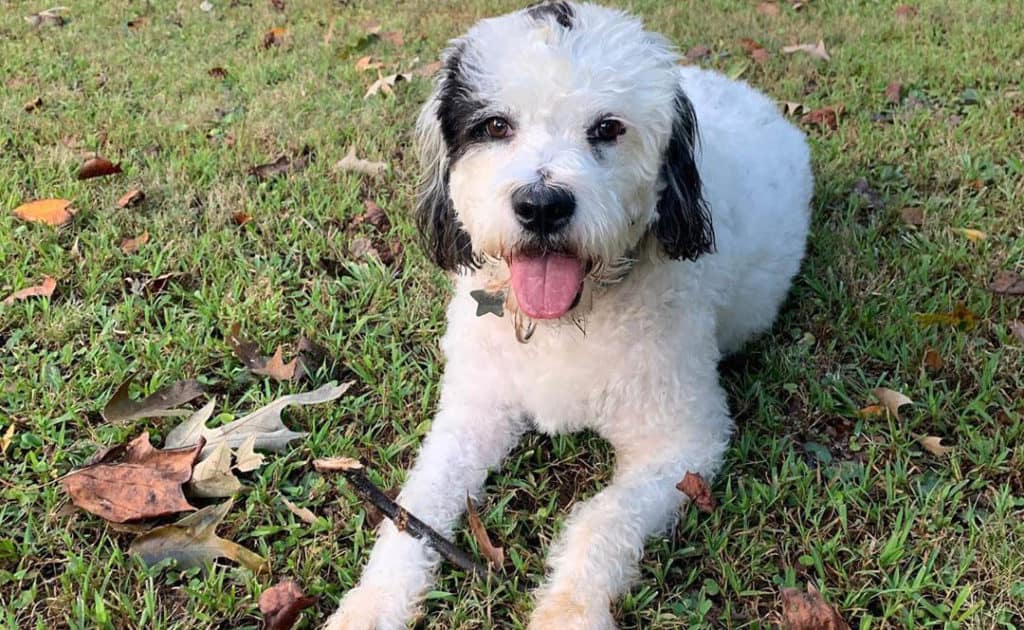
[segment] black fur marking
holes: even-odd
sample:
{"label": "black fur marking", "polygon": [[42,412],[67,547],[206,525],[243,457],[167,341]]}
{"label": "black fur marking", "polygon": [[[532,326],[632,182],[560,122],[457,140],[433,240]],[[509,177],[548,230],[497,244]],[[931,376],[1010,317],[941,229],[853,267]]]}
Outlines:
{"label": "black fur marking", "polygon": [[575,14],[571,5],[567,2],[556,0],[546,0],[541,2],[537,2],[527,7],[527,11],[531,18],[536,19],[542,19],[549,16],[554,17],[558,24],[567,29],[572,29],[573,25],[573,18]]}
{"label": "black fur marking", "polygon": [[689,99],[680,90],[675,97],[676,118],[662,167],[662,177],[666,184],[657,205],[658,218],[652,228],[665,253],[671,258],[694,260],[703,254],[714,250],[714,233],[709,209],[701,193],[702,186],[695,159],[694,152],[698,139],[696,117]]}
{"label": "black fur marking", "polygon": [[417,221],[426,251],[431,259],[442,269],[453,271],[463,268],[476,268],[480,265],[473,255],[470,237],[461,227],[450,196],[449,183],[449,169],[472,141],[473,119],[484,105],[473,98],[463,72],[462,61],[462,49],[458,48],[449,56],[441,73],[441,85],[439,89],[437,116],[447,153],[447,159],[433,166],[440,172],[430,174],[420,192],[416,209]]}

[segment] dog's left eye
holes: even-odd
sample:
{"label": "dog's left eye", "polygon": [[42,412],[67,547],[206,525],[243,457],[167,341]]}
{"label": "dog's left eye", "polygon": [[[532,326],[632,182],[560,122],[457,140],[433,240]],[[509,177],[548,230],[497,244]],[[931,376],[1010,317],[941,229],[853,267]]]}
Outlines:
{"label": "dog's left eye", "polygon": [[621,121],[612,118],[608,118],[600,121],[592,127],[588,135],[594,139],[602,141],[613,141],[625,133],[625,126]]}
{"label": "dog's left eye", "polygon": [[491,138],[505,138],[511,133],[511,127],[508,121],[500,117],[492,117],[486,121],[484,125],[487,133]]}

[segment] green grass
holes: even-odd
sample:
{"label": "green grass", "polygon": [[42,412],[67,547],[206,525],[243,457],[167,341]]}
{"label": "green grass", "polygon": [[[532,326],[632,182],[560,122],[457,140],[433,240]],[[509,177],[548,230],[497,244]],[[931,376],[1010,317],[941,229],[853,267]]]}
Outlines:
{"label": "green grass", "polygon": [[[208,14],[195,3],[81,1],[72,4],[66,27],[33,29],[21,18],[45,6],[6,1],[0,23],[0,297],[52,275],[59,280],[54,297],[0,306],[0,433],[15,423],[13,443],[0,458],[0,628],[257,628],[256,596],[274,580],[292,575],[320,599],[313,616],[321,621],[356,578],[374,538],[361,505],[342,481],[313,472],[312,458],[345,454],[364,457],[382,487],[399,484],[427,430],[436,395],[446,282],[417,248],[409,212],[414,171],[408,130],[429,86],[421,77],[400,85],[393,97],[362,98],[373,77],[353,70],[356,58],[372,53],[393,73],[432,61],[444,42],[480,17],[522,4],[491,0],[442,3],[289,0],[282,15],[262,1],[217,2]],[[779,100],[846,108],[837,131],[810,130],[818,182],[809,258],[775,330],[721,368],[739,427],[714,491],[721,507],[709,516],[687,508],[673,537],[650,542],[639,584],[615,609],[622,628],[764,627],[778,620],[779,588],[813,581],[857,628],[1024,626],[1024,376],[1024,352],[1005,324],[1022,316],[1024,301],[993,296],[984,288],[997,269],[1024,270],[1024,87],[1023,7],[1015,2],[921,0],[911,21],[897,20],[894,2],[815,0],[802,10],[768,18],[742,0],[705,3],[634,0],[630,5],[686,50],[701,43],[716,53],[706,64],[741,76]],[[222,338],[235,320],[268,351],[305,333],[327,347],[358,385],[337,404],[290,410],[286,421],[311,436],[252,475],[220,532],[271,558],[274,575],[257,577],[227,564],[205,576],[145,567],[125,552],[132,537],[69,507],[55,479],[99,449],[149,429],[156,444],[174,425],[173,418],[108,426],[97,412],[131,371],[141,374],[139,394],[184,377],[203,378],[219,398],[219,409],[237,415],[306,385],[282,385],[248,377]],[[526,592],[542,578],[544,553],[570,507],[608,481],[612,454],[598,438],[528,438],[488,484],[483,521],[513,560],[507,581],[488,588],[445,566],[422,628],[522,628],[532,605]],[[388,239],[407,245],[393,266],[350,260],[348,223],[366,198],[379,203],[392,218]],[[71,198],[80,212],[60,230],[21,223],[9,211],[24,201],[44,197]],[[317,159],[303,172],[261,184],[246,169],[306,145]],[[898,420],[857,416],[876,385],[901,390],[916,401]],[[959,301],[983,318],[974,330],[920,326],[912,314],[950,311]],[[349,146],[392,167],[374,181],[330,170]],[[76,182],[80,158],[94,150],[122,164],[123,175]],[[781,46],[824,39],[833,61],[778,54]],[[180,273],[162,293],[135,295],[125,281]],[[403,47],[362,37],[368,19],[405,34]],[[948,459],[931,456],[916,443],[916,435],[942,435],[955,446]],[[752,37],[773,52],[764,65],[744,62],[742,37]],[[137,208],[117,209],[113,202],[132,186],[145,190],[148,200]],[[324,517],[308,527],[283,508],[282,496]],[[138,253],[122,255],[118,243],[147,229],[153,238]],[[885,199],[875,208],[850,192],[861,177]],[[262,33],[277,25],[289,31],[284,47],[262,50]],[[901,81],[911,103],[887,105],[883,89]],[[945,365],[935,373],[920,366],[926,347],[938,349]],[[924,226],[906,226],[899,215],[906,206],[924,208]],[[952,228],[983,229],[989,238],[972,244]],[[254,217],[241,229],[230,220],[240,210]],[[39,96],[45,105],[28,114],[21,104]],[[214,65],[229,71],[223,82],[207,75]],[[892,110],[892,123],[872,115]]]}

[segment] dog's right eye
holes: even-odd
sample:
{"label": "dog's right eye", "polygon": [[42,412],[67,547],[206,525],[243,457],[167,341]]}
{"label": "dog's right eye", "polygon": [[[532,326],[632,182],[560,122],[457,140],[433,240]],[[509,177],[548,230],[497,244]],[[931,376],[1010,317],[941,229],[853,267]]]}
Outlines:
{"label": "dog's right eye", "polygon": [[511,131],[511,127],[508,121],[500,117],[492,117],[485,122],[484,124],[487,135],[492,138],[499,139],[508,137]]}

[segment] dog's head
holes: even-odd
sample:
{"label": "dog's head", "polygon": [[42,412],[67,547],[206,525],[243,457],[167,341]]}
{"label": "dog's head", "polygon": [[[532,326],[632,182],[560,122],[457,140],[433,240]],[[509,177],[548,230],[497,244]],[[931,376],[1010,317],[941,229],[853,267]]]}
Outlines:
{"label": "dog's head", "polygon": [[419,220],[431,258],[447,270],[473,267],[488,259],[508,261],[519,306],[534,319],[559,318],[572,308],[587,275],[622,267],[647,234],[656,238],[667,257],[693,259],[713,248],[713,233],[694,157],[697,129],[691,104],[680,88],[675,51],[662,36],[645,31],[639,21],[621,12],[586,4],[552,1],[479,23],[446,50],[435,90],[421,112],[417,127],[420,153],[425,169],[418,206]]}

